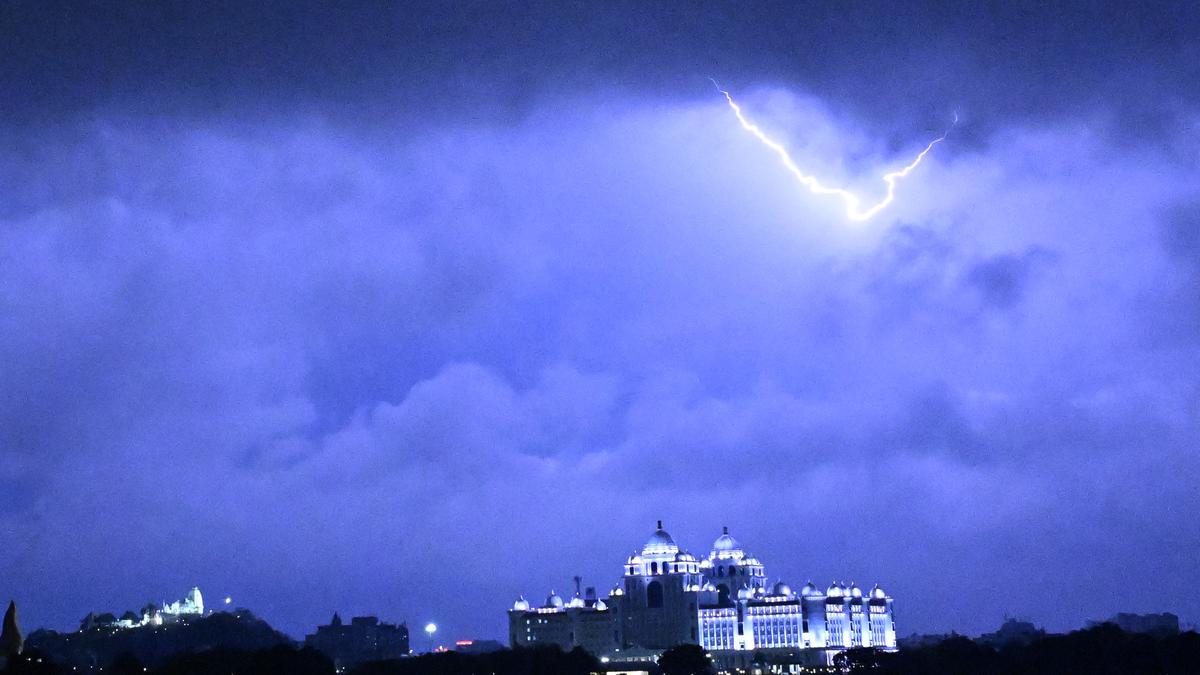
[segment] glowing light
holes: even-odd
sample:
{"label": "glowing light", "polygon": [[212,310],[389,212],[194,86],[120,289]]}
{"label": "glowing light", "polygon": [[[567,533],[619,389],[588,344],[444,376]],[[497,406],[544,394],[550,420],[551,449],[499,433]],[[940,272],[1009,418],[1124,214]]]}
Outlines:
{"label": "glowing light", "polygon": [[835,196],[843,201],[847,218],[856,222],[866,221],[881,211],[894,201],[897,181],[915,170],[935,145],[943,141],[958,122],[958,114],[954,114],[953,121],[945,133],[931,141],[912,161],[901,169],[884,174],[882,178],[887,187],[885,195],[880,201],[869,207],[864,208],[860,197],[847,189],[827,186],[814,176],[806,173],[796,164],[784,146],[768,137],[759,127],[748,119],[728,91],[722,89],[716,81],[712,80],[715,87],[725,98],[729,106],[735,114],[743,129],[754,136],[777,155],[786,169],[813,194]]}
{"label": "glowing light", "polygon": [[424,627],[425,632],[431,636],[437,631],[437,627],[435,623],[431,622]]}

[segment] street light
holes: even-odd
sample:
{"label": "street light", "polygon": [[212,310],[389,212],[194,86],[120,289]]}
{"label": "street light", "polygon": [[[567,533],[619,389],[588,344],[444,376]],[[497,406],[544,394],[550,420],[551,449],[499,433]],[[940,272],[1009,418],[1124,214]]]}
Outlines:
{"label": "street light", "polygon": [[424,629],[427,635],[428,640],[429,652],[433,652],[433,641],[434,635],[437,630],[436,623],[430,622],[426,624]]}

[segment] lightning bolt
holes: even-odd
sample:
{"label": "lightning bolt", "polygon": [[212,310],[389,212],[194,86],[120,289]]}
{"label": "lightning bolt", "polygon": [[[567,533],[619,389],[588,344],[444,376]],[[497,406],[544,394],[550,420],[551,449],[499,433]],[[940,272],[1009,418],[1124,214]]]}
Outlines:
{"label": "lightning bolt", "polygon": [[934,146],[943,141],[957,124],[958,116],[955,111],[953,121],[944,133],[930,142],[912,161],[901,169],[884,174],[882,179],[887,185],[886,194],[881,200],[868,208],[863,208],[861,198],[845,188],[830,187],[823,184],[814,176],[807,174],[797,166],[784,146],[768,137],[759,127],[748,119],[728,91],[722,89],[715,79],[710,78],[716,88],[725,98],[729,106],[735,114],[743,129],[751,134],[778,156],[784,166],[797,180],[814,194],[821,195],[831,195],[841,199],[844,204],[847,218],[852,221],[861,222],[870,219],[894,201],[897,181],[915,170]]}

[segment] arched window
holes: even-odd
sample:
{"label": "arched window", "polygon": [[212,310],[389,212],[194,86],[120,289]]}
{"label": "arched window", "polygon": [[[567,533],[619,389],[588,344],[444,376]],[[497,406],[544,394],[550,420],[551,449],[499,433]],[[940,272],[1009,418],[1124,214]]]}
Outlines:
{"label": "arched window", "polygon": [[657,575],[658,573],[658,563],[656,562],[652,562],[651,565],[651,574],[653,575]]}
{"label": "arched window", "polygon": [[661,608],[663,605],[663,588],[660,582],[656,581],[652,581],[647,587],[647,608]]}

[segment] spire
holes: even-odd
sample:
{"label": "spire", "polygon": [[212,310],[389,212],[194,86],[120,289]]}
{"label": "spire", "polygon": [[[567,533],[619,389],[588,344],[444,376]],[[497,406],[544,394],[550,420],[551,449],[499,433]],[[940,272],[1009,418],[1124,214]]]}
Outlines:
{"label": "spire", "polygon": [[339,627],[343,625],[342,619],[336,611],[335,611],[331,620],[330,626],[335,627]]}
{"label": "spire", "polygon": [[660,518],[657,522],[657,529],[659,530],[663,530],[663,522]]}
{"label": "spire", "polygon": [[11,657],[18,656],[22,652],[23,640],[17,622],[15,601],[10,600],[10,604],[4,616],[2,630],[0,630],[0,655]]}

